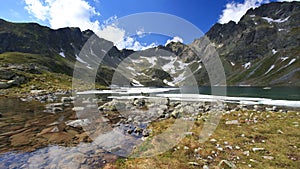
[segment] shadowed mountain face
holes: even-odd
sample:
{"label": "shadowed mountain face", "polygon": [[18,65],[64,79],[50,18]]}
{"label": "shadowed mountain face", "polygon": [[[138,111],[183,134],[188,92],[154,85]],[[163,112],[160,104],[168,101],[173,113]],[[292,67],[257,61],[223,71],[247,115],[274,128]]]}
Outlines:
{"label": "shadowed mountain face", "polygon": [[[55,30],[32,23],[10,23],[0,19],[0,67],[6,70],[11,66],[22,66],[26,68],[30,65],[37,67],[39,72],[44,71],[62,73],[72,76],[75,62],[83,75],[88,75],[90,71],[98,68],[94,63],[101,63],[96,77],[96,82],[105,85],[110,85],[113,79],[117,77],[126,81],[126,85],[167,86],[185,85],[193,75],[199,85],[210,85],[206,62],[209,58],[207,51],[207,46],[213,46],[221,60],[226,74],[227,85],[279,86],[299,86],[300,72],[300,2],[265,4],[258,8],[249,10],[242,18],[239,23],[230,22],[226,24],[216,24],[207,32],[205,37],[200,37],[191,44],[187,45],[179,43],[170,43],[166,46],[160,46],[143,51],[119,50],[110,42],[97,37],[91,30],[82,31],[78,28],[63,28]],[[93,37],[97,45],[84,45]],[[97,57],[103,57],[102,63]],[[200,50],[195,51],[194,46]],[[84,53],[79,52],[84,48]],[[204,40],[208,38],[210,43]]]}

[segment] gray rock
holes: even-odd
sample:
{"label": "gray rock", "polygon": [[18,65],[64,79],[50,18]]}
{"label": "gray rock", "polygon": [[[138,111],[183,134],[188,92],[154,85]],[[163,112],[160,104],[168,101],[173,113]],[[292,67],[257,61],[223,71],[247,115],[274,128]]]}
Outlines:
{"label": "gray rock", "polygon": [[264,148],[252,148],[253,152],[258,151],[262,151],[266,149]]}
{"label": "gray rock", "polygon": [[150,130],[146,129],[144,129],[142,133],[143,137],[148,137],[150,134]]}
{"label": "gray rock", "polygon": [[62,97],[61,100],[62,103],[69,103],[75,100],[75,97]]}
{"label": "gray rock", "polygon": [[76,120],[72,120],[65,122],[66,125],[71,126],[76,128],[86,126],[90,124],[91,123],[89,119],[80,119]]}
{"label": "gray rock", "polygon": [[133,103],[134,105],[140,108],[144,107],[146,102],[144,99],[135,99]]}
{"label": "gray rock", "polygon": [[263,159],[272,160],[275,158],[272,156],[262,156]]}
{"label": "gray rock", "polygon": [[171,114],[171,117],[175,118],[175,119],[179,117],[180,112],[179,111],[175,109]]}
{"label": "gray rock", "polygon": [[230,121],[226,121],[225,124],[230,125],[236,125],[240,124],[238,120],[232,120]]}
{"label": "gray rock", "polygon": [[199,166],[200,164],[196,162],[188,162],[189,165],[195,166]]}
{"label": "gray rock", "polygon": [[224,165],[232,169],[236,169],[237,168],[235,164],[231,162],[226,160],[222,160],[218,165],[221,169],[223,165],[224,167]]}

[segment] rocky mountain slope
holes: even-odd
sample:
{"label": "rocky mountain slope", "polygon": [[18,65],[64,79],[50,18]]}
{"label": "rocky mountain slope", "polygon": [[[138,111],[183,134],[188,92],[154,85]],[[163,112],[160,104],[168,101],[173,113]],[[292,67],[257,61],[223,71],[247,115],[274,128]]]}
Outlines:
{"label": "rocky mountain slope", "polygon": [[290,3],[272,3],[263,5],[256,9],[250,9],[242,18],[238,24],[231,22],[223,25],[217,24],[212,27],[206,35],[215,46],[221,57],[225,59],[224,67],[228,67],[227,72],[227,79],[229,84],[260,85],[299,85],[300,71],[300,2],[292,2]]}
{"label": "rocky mountain slope", "polygon": [[[85,76],[89,75],[89,69],[94,69],[93,60],[98,59],[96,55],[102,52],[106,53],[96,74],[96,83],[107,86],[113,84],[125,85],[166,86],[172,86],[185,85],[189,77],[194,76],[199,85],[210,85],[209,77],[202,59],[199,58],[193,49],[196,45],[203,50],[208,46],[213,44],[220,57],[227,77],[227,85],[275,86],[300,86],[300,2],[287,2],[281,3],[277,2],[263,5],[258,8],[249,10],[238,23],[230,22],[226,24],[216,24],[207,32],[205,36],[195,40],[192,44],[170,43],[165,46],[160,46],[142,51],[119,50],[110,42],[97,37],[91,30],[81,31],[77,28],[63,28],[55,30],[32,23],[11,23],[0,19],[0,68],[1,88],[6,88],[31,81],[27,74],[42,74],[46,72],[61,73],[72,77],[75,62],[79,65],[81,74]],[[85,52],[80,54],[80,52],[88,40],[94,38],[96,45],[85,46]],[[209,39],[212,44],[202,44],[205,38]]]}

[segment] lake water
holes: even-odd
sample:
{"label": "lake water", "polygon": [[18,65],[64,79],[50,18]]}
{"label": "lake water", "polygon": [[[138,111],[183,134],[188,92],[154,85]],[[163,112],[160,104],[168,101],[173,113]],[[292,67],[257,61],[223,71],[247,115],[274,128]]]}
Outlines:
{"label": "lake water", "polygon": [[[269,88],[259,87],[225,87],[227,88],[221,87],[214,87],[215,91],[214,95],[222,95],[222,91],[227,90],[227,96],[236,97],[248,97],[263,98],[267,98],[277,100],[295,100],[300,101],[300,87],[273,87]],[[210,95],[211,93],[211,87],[199,87],[199,93],[203,94],[207,94]]]}

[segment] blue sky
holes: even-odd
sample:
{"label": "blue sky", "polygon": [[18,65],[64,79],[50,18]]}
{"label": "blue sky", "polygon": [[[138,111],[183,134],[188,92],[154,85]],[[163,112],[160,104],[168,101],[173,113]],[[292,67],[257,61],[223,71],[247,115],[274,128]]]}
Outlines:
{"label": "blue sky", "polygon": [[[225,23],[231,20],[238,22],[240,17],[250,8],[257,7],[262,4],[277,0],[187,0],[102,0],[7,0],[1,3],[0,10],[0,18],[10,21],[17,22],[36,22],[42,25],[45,25],[55,29],[68,26],[73,27],[80,27],[81,30],[90,29],[95,32],[99,32],[99,36],[114,42],[120,48],[130,48],[138,50],[172,41],[180,41],[186,43],[190,43],[190,41],[186,41],[181,37],[171,37],[154,35],[126,37],[127,30],[110,24],[122,17],[136,13],[149,12],[157,12],[171,14],[181,18],[193,24],[198,28],[205,33],[217,22],[221,23]],[[143,32],[142,27],[136,32]]]}

